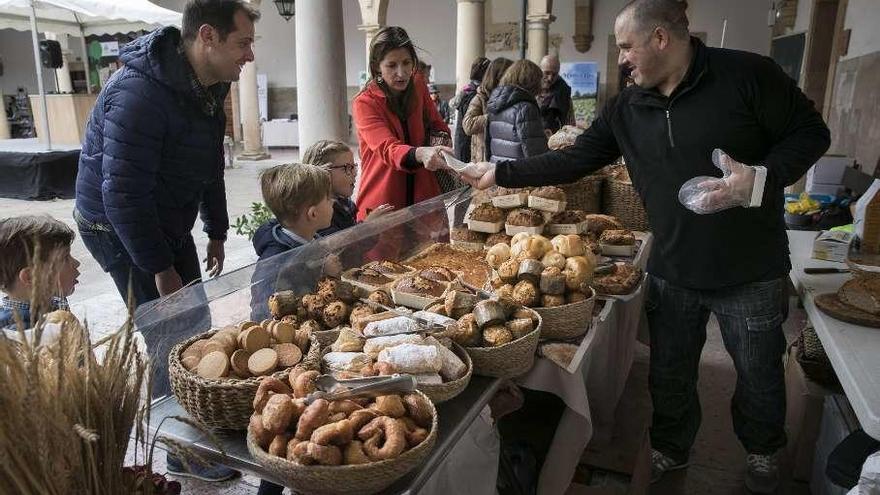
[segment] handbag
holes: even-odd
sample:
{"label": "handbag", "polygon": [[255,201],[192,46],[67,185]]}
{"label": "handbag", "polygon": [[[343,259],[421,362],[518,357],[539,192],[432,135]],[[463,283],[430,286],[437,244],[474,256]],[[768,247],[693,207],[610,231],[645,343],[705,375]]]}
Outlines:
{"label": "handbag", "polygon": [[[438,170],[434,172],[442,193],[446,193],[462,187],[466,185],[457,175],[446,170]],[[452,141],[449,133],[445,131],[438,131],[432,130],[429,134],[429,146],[439,146],[452,147]]]}

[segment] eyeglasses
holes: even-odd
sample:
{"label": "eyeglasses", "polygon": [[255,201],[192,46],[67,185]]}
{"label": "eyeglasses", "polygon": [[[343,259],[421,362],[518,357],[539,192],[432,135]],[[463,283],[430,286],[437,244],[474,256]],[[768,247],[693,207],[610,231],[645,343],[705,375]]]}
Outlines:
{"label": "eyeglasses", "polygon": [[345,164],[333,165],[329,165],[326,167],[330,170],[338,169],[342,169],[344,173],[350,176],[355,176],[357,169],[358,165],[355,163],[347,163]]}

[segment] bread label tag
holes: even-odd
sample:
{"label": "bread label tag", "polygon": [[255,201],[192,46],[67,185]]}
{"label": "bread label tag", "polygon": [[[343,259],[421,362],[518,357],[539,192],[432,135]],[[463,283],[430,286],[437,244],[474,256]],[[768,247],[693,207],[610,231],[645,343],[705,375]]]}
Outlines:
{"label": "bread label tag", "polygon": [[557,213],[565,210],[566,201],[552,200],[535,196],[528,196],[528,206],[539,210]]}
{"label": "bread label tag", "polygon": [[468,228],[473,231],[487,233],[496,233],[500,232],[504,224],[501,221],[497,222],[489,222],[474,220],[467,220]]}
{"label": "bread label tag", "polygon": [[531,227],[532,226],[521,226],[509,224],[506,224],[505,227],[506,234],[512,236],[521,233],[535,234],[539,234],[543,233],[544,225]]}
{"label": "bread label tag", "polygon": [[513,208],[525,205],[528,197],[529,197],[527,192],[522,192],[520,193],[500,196],[492,197],[492,204],[499,208]]}
{"label": "bread label tag", "polygon": [[564,234],[568,235],[572,234],[577,235],[586,232],[587,228],[587,221],[585,221],[573,224],[549,224],[545,227],[548,234]]}

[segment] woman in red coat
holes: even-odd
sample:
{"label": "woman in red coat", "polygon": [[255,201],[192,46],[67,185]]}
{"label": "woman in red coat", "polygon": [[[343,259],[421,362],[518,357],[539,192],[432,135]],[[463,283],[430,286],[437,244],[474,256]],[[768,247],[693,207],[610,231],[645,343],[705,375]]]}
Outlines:
{"label": "woman in red coat", "polygon": [[434,171],[445,167],[445,162],[439,150],[453,151],[449,148],[429,145],[431,133],[445,132],[449,136],[449,129],[429,97],[425,76],[416,69],[418,62],[416,51],[406,31],[399,27],[389,26],[380,30],[371,42],[369,64],[371,79],[353,102],[353,115],[360,147],[361,171],[357,219],[362,220],[374,209],[386,203],[400,209],[441,194]]}

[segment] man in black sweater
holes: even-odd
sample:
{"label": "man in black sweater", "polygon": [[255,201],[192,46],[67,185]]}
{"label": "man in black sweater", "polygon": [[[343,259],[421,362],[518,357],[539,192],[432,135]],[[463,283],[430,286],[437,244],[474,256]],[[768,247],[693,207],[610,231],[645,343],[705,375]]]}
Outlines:
{"label": "man in black sweater", "polygon": [[[778,484],[778,452],[785,444],[785,398],[782,357],[786,345],[781,325],[787,313],[786,279],[790,264],[783,214],[783,188],[797,181],[830,145],[829,131],[815,107],[771,59],[750,53],[705,47],[698,39],[689,37],[686,4],[671,0],[635,0],[622,9],[614,24],[620,65],[631,73],[635,83],[610,100],[590,128],[569,148],[522,160],[478,164],[484,174],[471,182],[483,189],[492,185],[519,187],[572,182],[624,155],[633,183],[644,202],[655,240],[649,263],[646,306],[651,335],[650,389],[654,408],[651,433],[653,478],[658,479],[667,471],[685,467],[700,423],[700,405],[696,388],[701,350],[707,337],[705,327],[711,312],[717,317],[726,349],[733,358],[738,378],[731,409],[735,432],[748,453],[746,485],[755,492],[771,492]],[[715,177],[701,184],[703,203],[684,207],[678,196],[684,183],[697,176]],[[712,162],[713,149],[723,149],[729,157],[724,179]]]}

